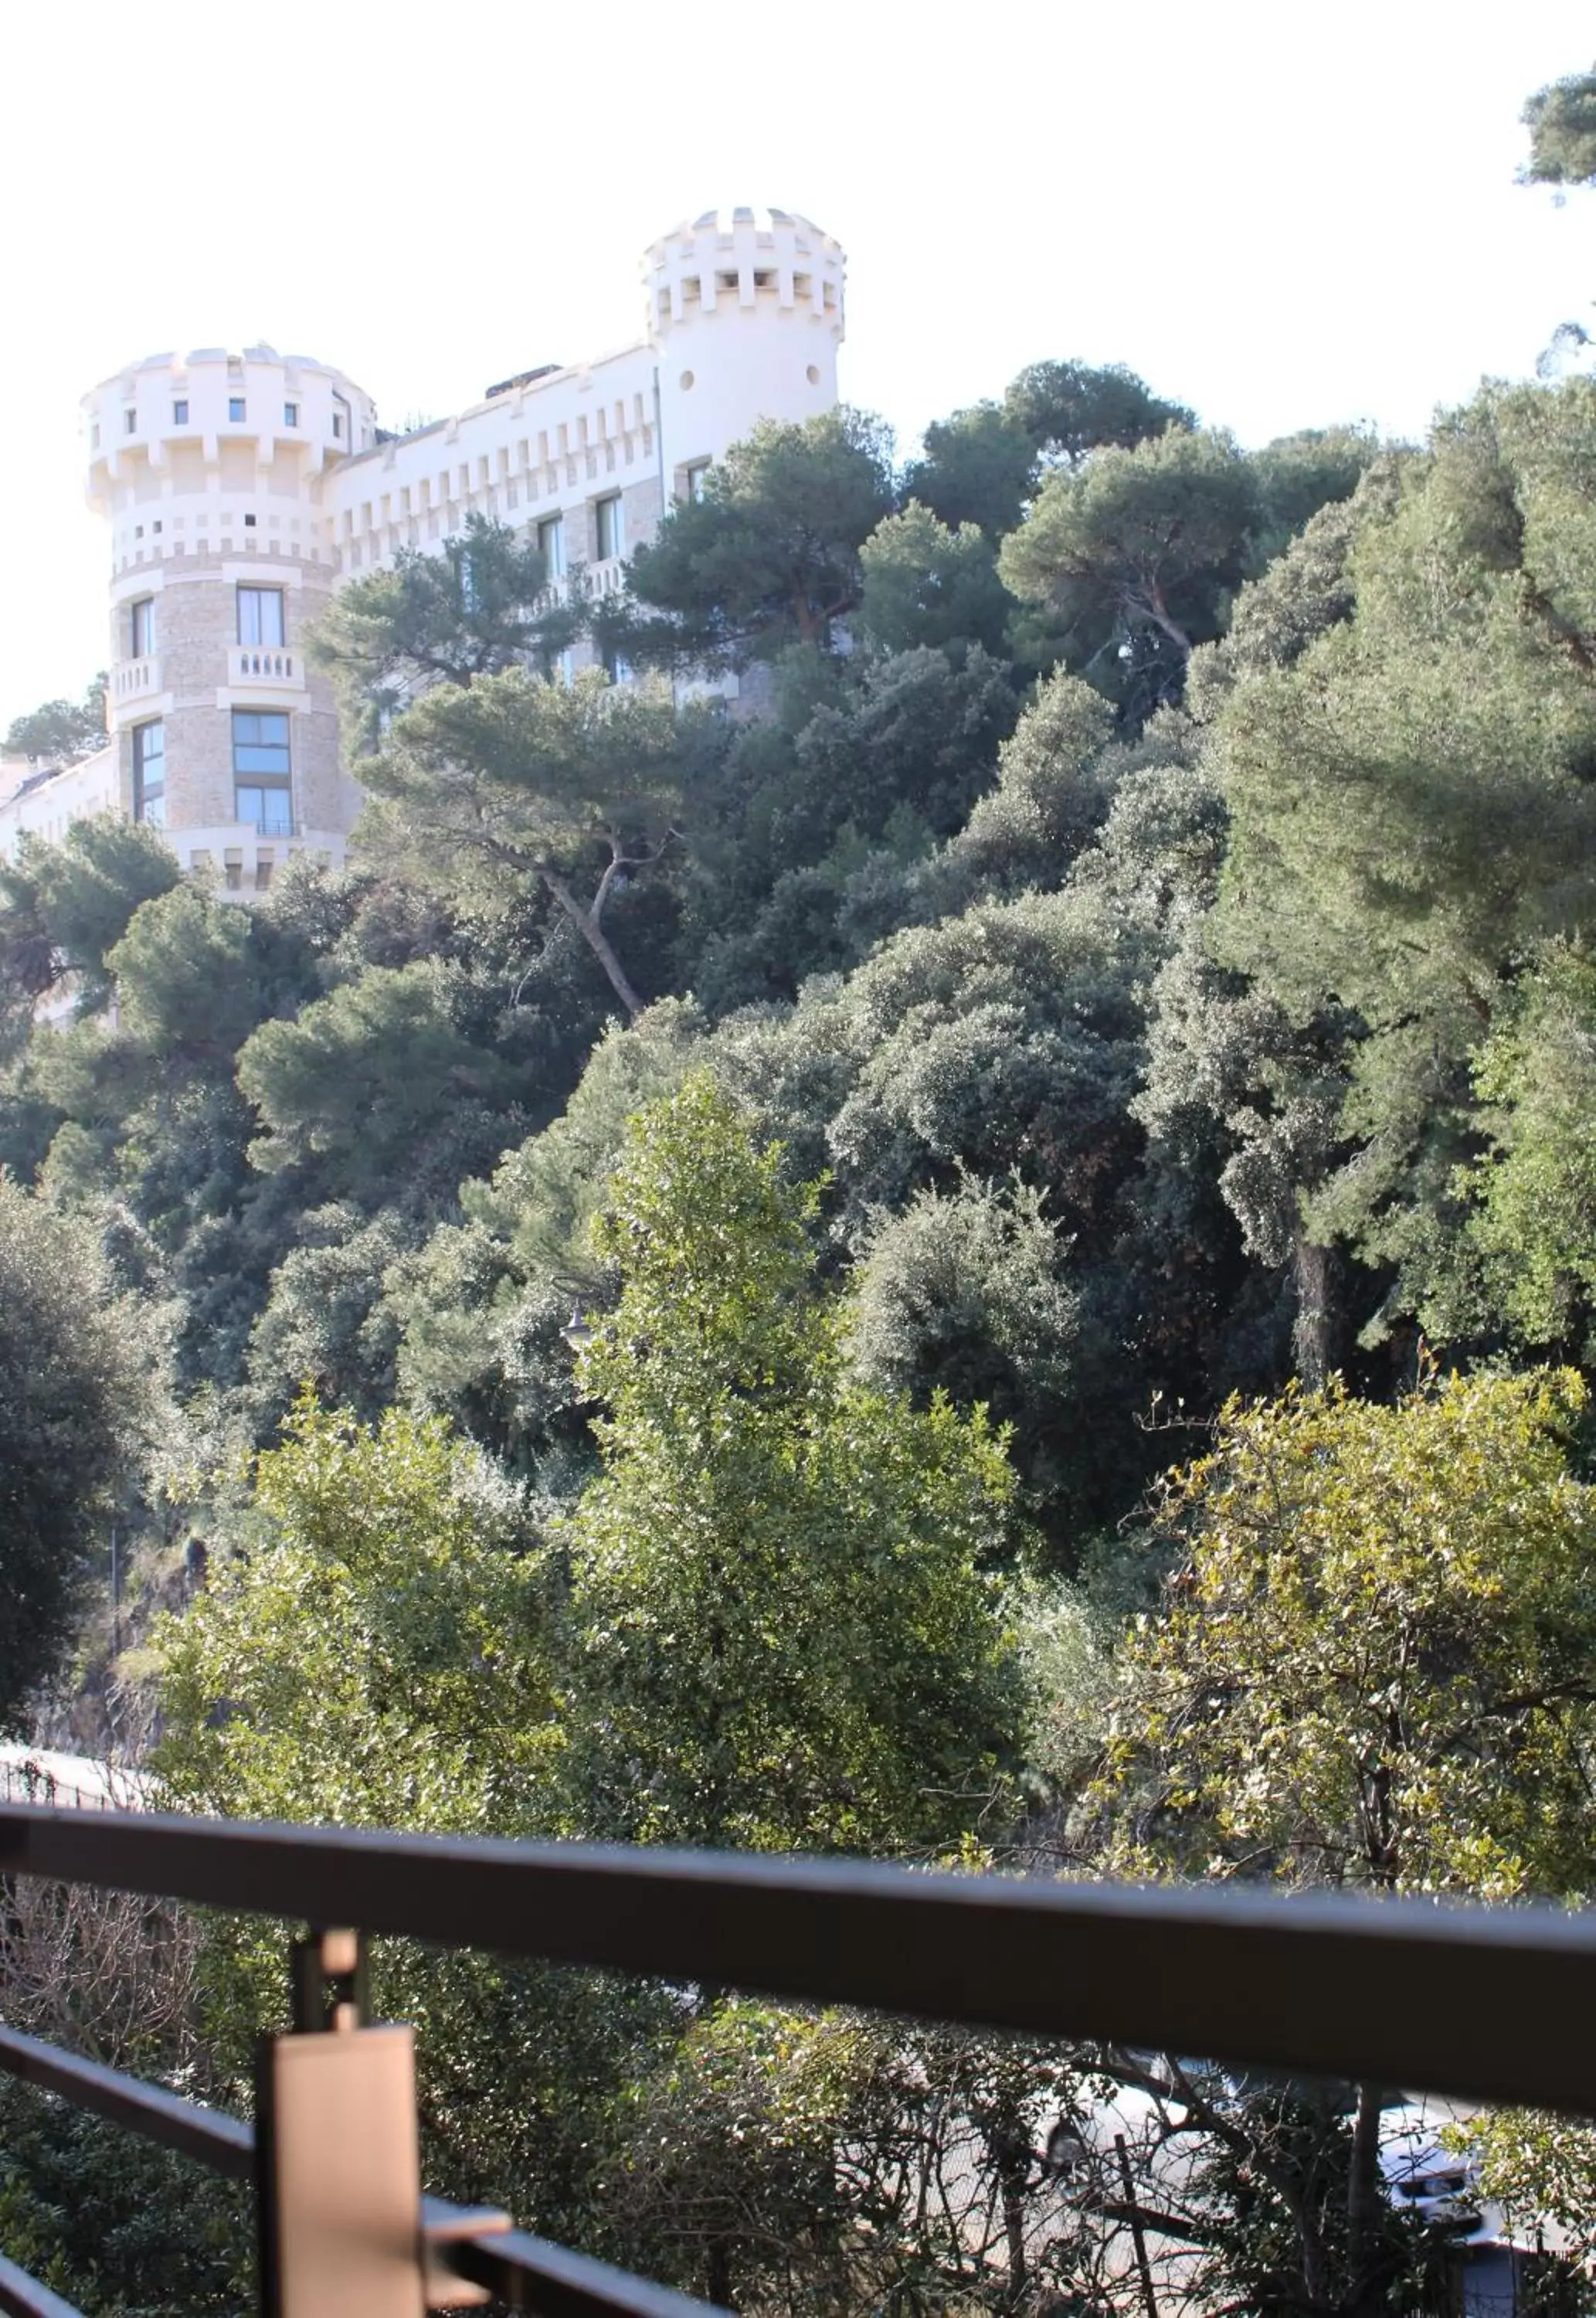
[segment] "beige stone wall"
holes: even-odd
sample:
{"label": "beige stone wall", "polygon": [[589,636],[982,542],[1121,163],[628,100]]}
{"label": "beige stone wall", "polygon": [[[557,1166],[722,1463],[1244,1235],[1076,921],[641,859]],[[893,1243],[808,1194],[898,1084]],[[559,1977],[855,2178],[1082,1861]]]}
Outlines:
{"label": "beige stone wall", "polygon": [[[131,707],[118,736],[122,801],[127,811],[132,808],[132,722],[159,712],[165,725],[167,825],[216,828],[237,819],[232,752],[232,710],[254,708],[289,714],[293,819],[297,829],[345,832],[358,809],[358,790],[339,766],[336,709],[330,684],[305,653],[306,633],[331,600],[332,575],[327,566],[276,558],[248,570],[231,558],[173,557],[166,561],[155,606],[155,656],[160,669],[160,697]],[[255,681],[238,667],[238,585],[281,588],[284,597],[284,642],[280,656],[293,668],[292,680]],[[129,651],[130,611],[125,599],[113,613],[117,656]]]}
{"label": "beige stone wall", "polygon": [[659,477],[655,473],[624,487],[623,492],[628,556],[639,546],[651,540],[664,512]]}

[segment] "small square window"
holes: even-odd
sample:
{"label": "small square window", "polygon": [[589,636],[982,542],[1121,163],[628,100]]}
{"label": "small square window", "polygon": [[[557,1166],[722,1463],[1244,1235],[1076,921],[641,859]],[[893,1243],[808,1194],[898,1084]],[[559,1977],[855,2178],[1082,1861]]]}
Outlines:
{"label": "small square window", "polygon": [[300,419],[300,407],[298,401],[289,400],[283,404],[283,418],[285,426],[297,428]]}
{"label": "small square window", "polygon": [[175,398],[173,403],[173,422],[175,426],[182,427],[189,424],[189,400],[185,398]]}
{"label": "small square window", "polygon": [[236,423],[244,421],[246,418],[246,399],[240,395],[229,398],[229,422]]}
{"label": "small square window", "polygon": [[124,432],[130,436],[137,429],[137,415],[135,410],[130,409],[124,412]]}
{"label": "small square window", "polygon": [[244,524],[247,528],[252,528],[256,526],[257,519],[254,513],[247,513],[243,518]]}

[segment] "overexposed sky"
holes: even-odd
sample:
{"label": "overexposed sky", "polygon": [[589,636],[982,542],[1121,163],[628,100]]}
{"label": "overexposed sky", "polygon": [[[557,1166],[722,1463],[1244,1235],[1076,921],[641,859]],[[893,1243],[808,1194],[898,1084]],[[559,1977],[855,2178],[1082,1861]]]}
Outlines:
{"label": "overexposed sky", "polygon": [[375,395],[384,424],[457,409],[512,371],[591,355],[641,334],[640,253],[664,229],[717,202],[769,202],[809,214],[840,239],[850,259],[843,392],[891,419],[906,452],[928,419],[1001,388],[1022,364],[1048,355],[1123,362],[1249,444],[1300,427],[1361,418],[1408,435],[1486,374],[1526,376],[1555,325],[1596,300],[1596,199],[1514,185],[1526,142],[1516,116],[1531,88],[1592,63],[1596,20],[1578,1],[1342,0],[1333,11],[1276,0],[1142,0],[1132,9],[1076,0],[823,0],[802,8],[660,0],[471,0],[135,9],[122,0],[13,12],[0,40],[8,93],[0,149],[5,310],[0,433],[10,460],[0,539],[0,726],[49,696],[76,692],[104,659],[108,544],[81,500],[77,396],[130,360],[162,349],[265,341],[336,364]]}

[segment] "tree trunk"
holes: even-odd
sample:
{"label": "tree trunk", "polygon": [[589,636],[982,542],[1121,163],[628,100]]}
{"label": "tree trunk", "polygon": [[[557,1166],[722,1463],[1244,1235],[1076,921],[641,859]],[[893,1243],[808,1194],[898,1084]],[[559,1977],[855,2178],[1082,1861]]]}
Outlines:
{"label": "tree trunk", "polygon": [[594,953],[631,1020],[635,1021],[644,1010],[644,1003],[632,985],[595,912],[583,907],[564,880],[545,868],[542,873],[545,885],[564,909]]}
{"label": "tree trunk", "polygon": [[1331,1351],[1330,1250],[1309,1243],[1299,1228],[1292,1239],[1292,1261],[1296,1305],[1293,1331],[1294,1361],[1300,1381],[1311,1391],[1322,1391],[1329,1375]]}
{"label": "tree trunk", "polygon": [[1146,588],[1143,600],[1145,611],[1159,629],[1176,647],[1181,655],[1183,663],[1188,661],[1192,648],[1191,638],[1169,613],[1161,587],[1152,584]]}
{"label": "tree trunk", "polygon": [[1132,2236],[1138,2276],[1146,2318],[1159,2318],[1158,2306],[1143,2228],[1137,2206],[1126,2142],[1124,2134],[1115,2134],[1114,2142],[1126,2206],[1129,2210]]}
{"label": "tree trunk", "polygon": [[1380,2181],[1379,2147],[1383,2095],[1380,2088],[1364,2082],[1358,2087],[1348,2197],[1348,2278],[1344,2307],[1349,2314],[1373,2314],[1385,2309],[1384,2264],[1376,2259],[1383,2209]]}

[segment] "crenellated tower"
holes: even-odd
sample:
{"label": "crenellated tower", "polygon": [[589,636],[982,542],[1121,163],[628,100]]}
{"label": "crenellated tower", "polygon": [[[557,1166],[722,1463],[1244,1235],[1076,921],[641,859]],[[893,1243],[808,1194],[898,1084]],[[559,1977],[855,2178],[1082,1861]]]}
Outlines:
{"label": "crenellated tower", "polygon": [[697,472],[748,431],[753,416],[799,421],[833,408],[838,400],[837,359],[844,334],[845,257],[838,242],[811,221],[785,209],[742,206],[712,211],[677,227],[651,246],[645,256],[649,335],[656,352],[668,499],[686,496]]}
{"label": "crenellated tower", "polygon": [[359,796],[339,765],[336,710],[329,686],[305,657],[306,632],[328,602],[337,572],[332,519],[323,502],[327,472],[376,438],[372,400],[335,369],[260,345],[233,355],[220,348],[149,357],[109,379],[83,400],[89,499],[112,527],[112,666],[107,706],[121,806],[130,816],[165,827],[184,867],[211,867],[228,890],[259,891],[290,853],[306,848],[340,858]]}

